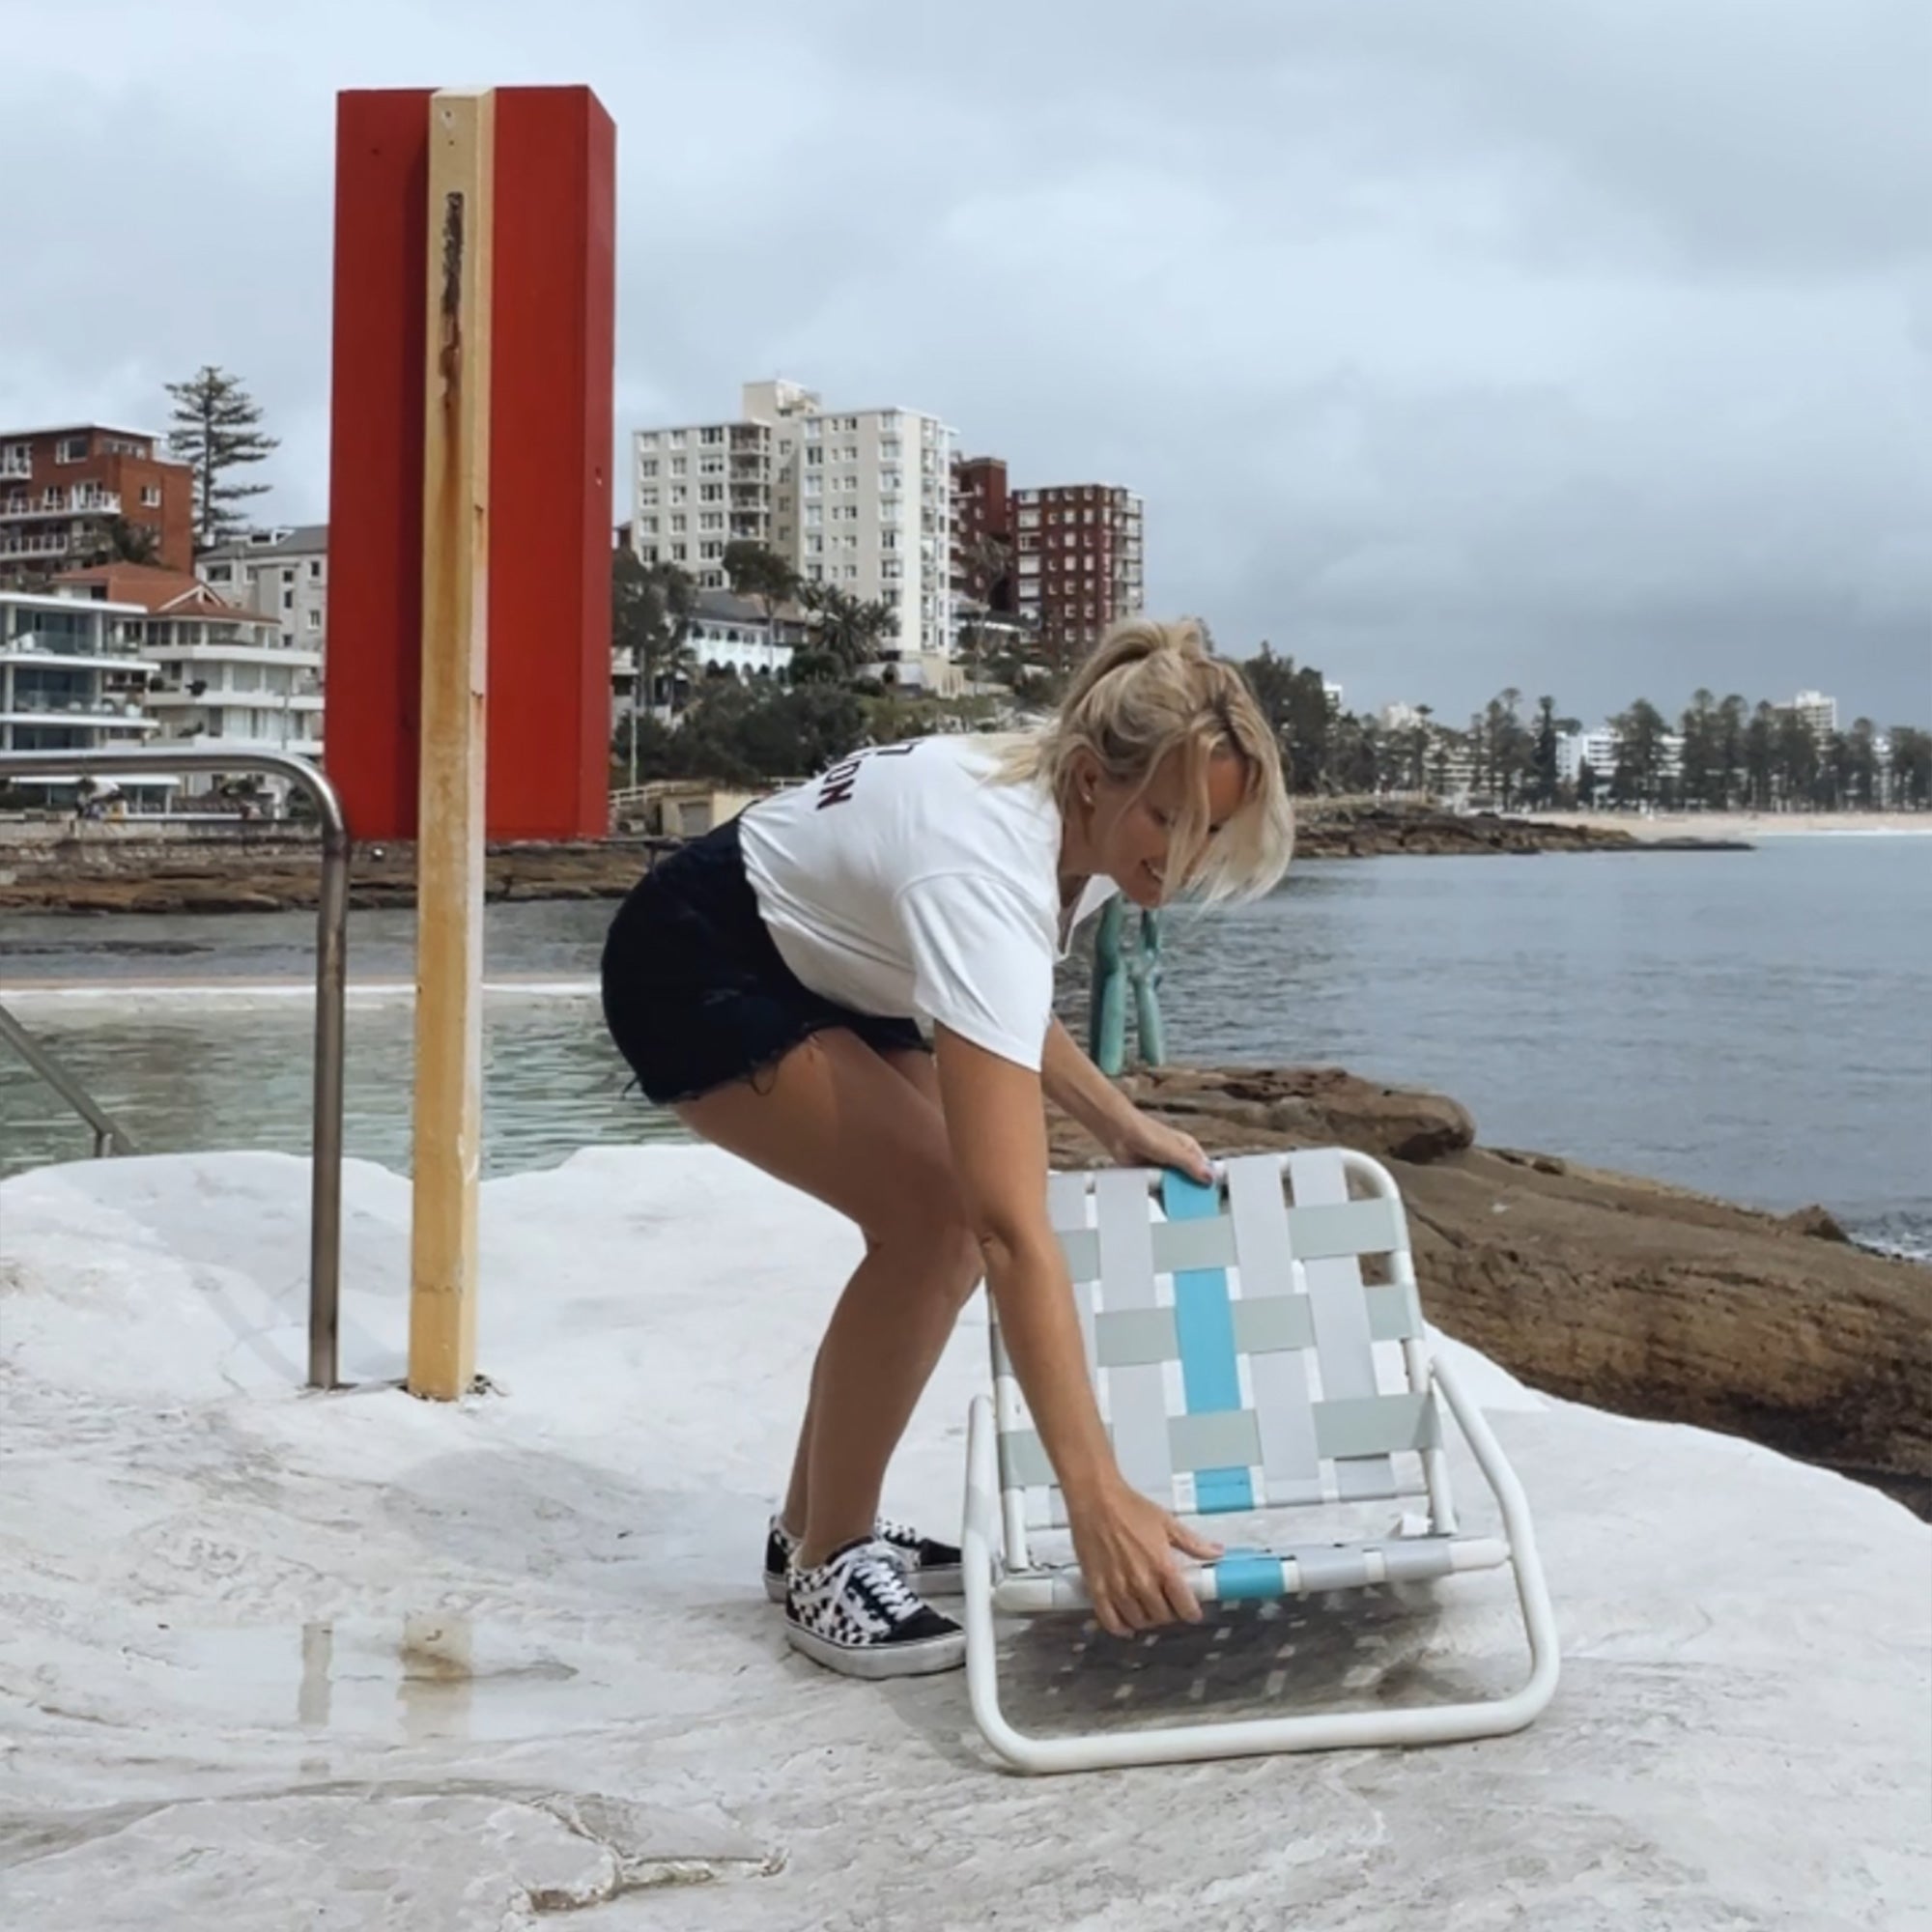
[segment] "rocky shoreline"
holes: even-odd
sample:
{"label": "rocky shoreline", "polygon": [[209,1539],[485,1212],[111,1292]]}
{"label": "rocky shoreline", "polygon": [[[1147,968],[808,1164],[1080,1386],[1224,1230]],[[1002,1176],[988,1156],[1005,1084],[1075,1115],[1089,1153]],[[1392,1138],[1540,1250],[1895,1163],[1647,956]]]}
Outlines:
{"label": "rocky shoreline", "polygon": [[[1331,1068],[1232,1069],[1171,1067],[1129,1073],[1122,1084],[1139,1103],[1194,1135],[1212,1152],[1340,1143],[1374,1154],[1390,1166],[1408,1205],[1419,1282],[1430,1319],[1546,1393],[1643,1419],[1676,1422],[1738,1435],[1879,1489],[1932,1520],[1932,1269],[1853,1246],[1822,1207],[1781,1217],[1546,1154],[1479,1147],[1469,1113],[1446,1096],[1378,1085]],[[1071,1122],[1055,1121],[1052,1151],[1060,1165],[1094,1166],[1100,1157]]]}
{"label": "rocky shoreline", "polygon": [[[245,827],[179,839],[131,838],[111,825],[86,825],[70,837],[9,845],[0,830],[0,910],[99,913],[254,912],[314,908],[321,884],[315,836],[283,826]],[[1618,830],[1486,814],[1459,815],[1421,808],[1376,805],[1302,808],[1297,849],[1301,859],[1422,855],[1749,849],[1724,840],[1644,841]],[[491,900],[619,898],[662,851],[681,841],[657,838],[616,837],[597,841],[506,844],[490,848],[486,892]],[[414,896],[412,845],[357,844],[352,860],[350,905],[358,908],[411,905]]]}

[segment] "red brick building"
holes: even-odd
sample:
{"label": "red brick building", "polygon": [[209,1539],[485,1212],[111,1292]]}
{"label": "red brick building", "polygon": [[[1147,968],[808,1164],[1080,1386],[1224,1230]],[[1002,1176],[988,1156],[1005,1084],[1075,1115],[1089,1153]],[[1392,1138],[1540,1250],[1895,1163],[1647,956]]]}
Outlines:
{"label": "red brick building", "polygon": [[1116,486],[1089,483],[1011,492],[1017,613],[1035,632],[1048,656],[1058,658],[1075,656],[1096,641],[1108,625],[1144,609],[1143,504],[1139,495]]}
{"label": "red brick building", "polygon": [[113,520],[153,533],[155,564],[169,571],[191,572],[193,564],[192,473],[187,466],[160,458],[153,436],[96,425],[26,431],[0,431],[0,583],[106,561]]}
{"label": "red brick building", "polygon": [[952,589],[956,617],[976,616],[983,612],[1012,617],[1016,610],[1016,580],[1010,501],[1006,462],[998,457],[954,457],[952,467]]}

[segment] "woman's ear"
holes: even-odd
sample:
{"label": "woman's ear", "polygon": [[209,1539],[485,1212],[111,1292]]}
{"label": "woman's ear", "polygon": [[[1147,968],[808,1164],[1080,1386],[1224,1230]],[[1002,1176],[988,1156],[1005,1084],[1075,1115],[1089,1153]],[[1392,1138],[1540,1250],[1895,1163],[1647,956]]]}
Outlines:
{"label": "woman's ear", "polygon": [[1100,773],[1099,761],[1089,748],[1082,746],[1073,751],[1068,765],[1069,790],[1071,799],[1083,808],[1091,808],[1094,803]]}

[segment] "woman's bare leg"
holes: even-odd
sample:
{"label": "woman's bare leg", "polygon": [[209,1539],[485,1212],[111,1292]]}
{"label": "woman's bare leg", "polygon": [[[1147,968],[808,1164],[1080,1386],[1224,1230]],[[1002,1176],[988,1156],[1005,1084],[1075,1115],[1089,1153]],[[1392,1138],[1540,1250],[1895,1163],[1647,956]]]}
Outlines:
{"label": "woman's bare leg", "polygon": [[692,1130],[848,1216],[866,1236],[867,1253],[845,1287],[819,1350],[785,1512],[786,1525],[804,1538],[800,1558],[809,1565],[872,1529],[886,1467],[981,1267],[959,1203],[932,1070],[923,1054],[877,1055],[851,1033],[835,1030],[813,1036],[785,1057],[768,1082],[733,1085],[677,1108]]}

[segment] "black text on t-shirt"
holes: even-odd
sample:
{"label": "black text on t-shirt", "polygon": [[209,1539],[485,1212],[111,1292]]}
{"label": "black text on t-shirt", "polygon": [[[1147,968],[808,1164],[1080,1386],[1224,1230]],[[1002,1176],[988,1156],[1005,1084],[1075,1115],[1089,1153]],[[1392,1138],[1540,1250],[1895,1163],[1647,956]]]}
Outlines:
{"label": "black text on t-shirt", "polygon": [[893,745],[871,748],[853,754],[831,768],[821,777],[815,810],[822,810],[844,801],[852,795],[857,775],[868,757],[905,755],[919,750],[920,739]]}

